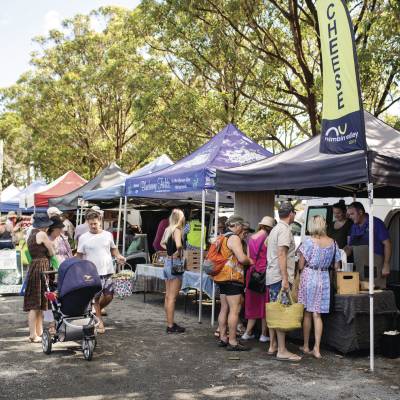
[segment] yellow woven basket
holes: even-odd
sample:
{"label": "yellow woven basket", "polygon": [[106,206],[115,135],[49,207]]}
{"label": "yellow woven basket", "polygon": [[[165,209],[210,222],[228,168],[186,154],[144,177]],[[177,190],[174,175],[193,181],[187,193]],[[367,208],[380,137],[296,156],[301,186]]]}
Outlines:
{"label": "yellow woven basket", "polygon": [[290,292],[288,292],[288,296],[291,304],[287,305],[282,304],[281,300],[283,291],[281,290],[279,294],[276,302],[271,302],[266,304],[266,321],[269,328],[276,329],[283,331],[290,331],[295,330],[301,328],[302,324],[304,309],[304,304],[294,303]]}

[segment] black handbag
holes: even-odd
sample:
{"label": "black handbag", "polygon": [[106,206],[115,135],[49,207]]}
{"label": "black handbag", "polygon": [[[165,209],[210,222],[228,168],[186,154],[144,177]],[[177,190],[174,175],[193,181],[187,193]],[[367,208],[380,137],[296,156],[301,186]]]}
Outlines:
{"label": "black handbag", "polygon": [[173,275],[181,275],[185,272],[186,266],[186,260],[181,258],[181,257],[174,259],[172,256],[172,260],[171,273]]}
{"label": "black handbag", "polygon": [[[250,279],[248,285],[248,289],[257,293],[261,294],[265,293],[266,289],[266,274],[265,270],[264,272],[253,271],[250,276]],[[263,244],[265,243],[263,242],[262,241],[259,247],[255,261],[257,261]]]}

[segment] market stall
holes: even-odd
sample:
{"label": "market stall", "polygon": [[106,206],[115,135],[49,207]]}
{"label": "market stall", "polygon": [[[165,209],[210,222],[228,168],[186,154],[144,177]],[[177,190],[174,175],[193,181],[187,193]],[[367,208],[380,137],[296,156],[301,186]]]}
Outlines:
{"label": "market stall", "polygon": [[[228,124],[225,128],[194,152],[173,165],[158,172],[141,177],[127,178],[125,186],[125,205],[128,198],[179,199],[183,196],[187,198],[189,193],[192,200],[192,195],[201,194],[201,243],[205,238],[205,207],[208,195],[214,194],[215,170],[237,166],[263,159],[271,155],[268,151],[253,141],[232,124]],[[215,192],[215,226],[217,224],[219,201],[219,192]],[[203,287],[202,261],[204,257],[203,250],[201,248],[200,263],[200,287]],[[199,321],[201,323],[202,291],[201,289],[199,303]]]}
{"label": "market stall", "polygon": [[26,208],[35,207],[48,207],[48,203],[49,199],[57,197],[62,196],[84,185],[87,181],[81,177],[73,171],[69,171],[42,189],[29,194],[26,199]]}
{"label": "market stall", "polygon": [[49,199],[49,206],[57,207],[61,210],[76,210],[78,206],[78,200],[83,197],[83,194],[89,191],[100,189],[100,190],[108,188],[114,185],[121,184],[129,174],[124,173],[116,163],[112,163],[105,168],[94,178],[85,184],[70,192],[61,196],[52,198]]}
{"label": "market stall", "polygon": [[[351,195],[355,197],[369,197],[370,201],[369,214],[370,227],[373,225],[373,197],[390,198],[400,197],[400,156],[398,151],[400,144],[400,133],[368,112],[364,112],[366,137],[368,148],[366,153],[362,150],[339,154],[324,154],[320,152],[320,137],[315,137],[295,147],[268,159],[228,170],[217,170],[217,190],[230,190],[246,192],[273,190],[278,194],[283,194],[293,196],[318,196],[318,197]],[[374,317],[371,311],[370,316],[370,342],[374,343],[381,332],[374,324]],[[375,294],[372,289],[369,296],[372,311]],[[372,228],[370,234],[370,244],[372,241]],[[374,263],[370,264],[370,271]]]}

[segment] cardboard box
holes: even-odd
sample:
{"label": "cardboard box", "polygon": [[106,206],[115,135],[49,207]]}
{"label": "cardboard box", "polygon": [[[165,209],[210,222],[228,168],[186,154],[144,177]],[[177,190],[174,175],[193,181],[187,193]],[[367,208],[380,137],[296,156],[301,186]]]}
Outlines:
{"label": "cardboard box", "polygon": [[359,294],[360,288],[360,281],[359,272],[337,272],[337,294],[345,295],[348,294]]}

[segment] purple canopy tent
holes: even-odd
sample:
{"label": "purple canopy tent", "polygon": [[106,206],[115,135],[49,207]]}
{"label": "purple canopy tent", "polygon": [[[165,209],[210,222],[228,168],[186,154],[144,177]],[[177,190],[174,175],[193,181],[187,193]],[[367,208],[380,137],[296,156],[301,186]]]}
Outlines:
{"label": "purple canopy tent", "polygon": [[[249,138],[233,124],[228,124],[225,128],[198,149],[173,165],[158,172],[140,177],[132,177],[127,179],[125,183],[125,205],[128,197],[151,197],[162,193],[168,199],[174,199],[174,193],[193,192],[202,192],[202,222],[201,243],[203,243],[205,234],[204,228],[205,222],[205,202],[206,190],[215,190],[215,183],[216,169],[222,169],[245,165],[262,159],[271,156],[269,152]],[[219,200],[219,194],[216,190],[215,211],[215,232],[217,232]],[[202,264],[204,256],[202,247],[200,253],[200,287],[203,288]],[[199,303],[199,322],[201,322],[202,312],[202,290],[200,290]]]}

